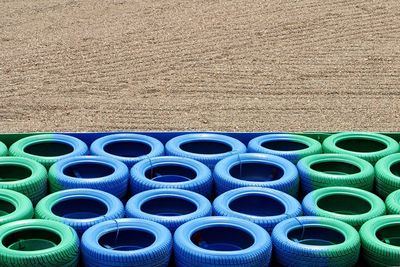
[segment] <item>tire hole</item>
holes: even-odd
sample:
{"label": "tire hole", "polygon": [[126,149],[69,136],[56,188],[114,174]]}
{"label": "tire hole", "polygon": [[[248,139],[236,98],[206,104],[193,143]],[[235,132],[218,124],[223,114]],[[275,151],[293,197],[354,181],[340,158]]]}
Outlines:
{"label": "tire hole", "polygon": [[[369,202],[361,198],[354,196],[342,194],[338,193],[338,194],[324,196],[318,200],[317,205],[320,208],[327,211],[345,215],[357,215],[366,213],[370,211],[372,207]],[[348,204],[351,203],[351,205]]]}
{"label": "tire hole", "polygon": [[232,147],[229,145],[221,142],[215,141],[210,141],[191,141],[180,145],[181,149],[187,152],[198,154],[219,154],[226,153],[232,151]]}
{"label": "tire hole", "polygon": [[280,167],[276,165],[265,163],[240,163],[233,166],[229,171],[230,175],[235,178],[242,180],[249,181],[261,182],[272,181],[279,179],[284,175],[284,170]]}
{"label": "tire hole", "polygon": [[98,217],[103,216],[108,212],[107,206],[102,202],[96,199],[93,199],[81,197],[82,198],[73,198],[67,199],[60,201],[54,205],[53,205],[51,209],[52,213],[60,217],[72,219],[85,219],[94,218]]}
{"label": "tire hole", "polygon": [[196,245],[201,248],[209,250],[220,251],[235,251],[242,250],[248,248],[254,244],[254,238],[247,232],[241,229],[233,227],[223,226],[210,226],[199,230],[193,233],[191,237],[191,241]]}
{"label": "tire hole", "polygon": [[291,151],[302,150],[308,148],[309,148],[309,146],[303,143],[297,141],[281,140],[270,140],[272,141],[267,141],[262,143],[261,146],[267,149],[279,151]]}
{"label": "tire hole", "polygon": [[284,214],[286,210],[284,205],[278,200],[273,197],[263,194],[252,194],[250,195],[246,195],[239,197],[235,199],[229,203],[229,208],[232,210],[237,212],[254,216],[275,216],[279,215]]}
{"label": "tire hole", "polygon": [[302,227],[300,226],[288,232],[287,238],[295,242],[307,245],[318,246],[326,246],[339,244],[345,242],[345,237],[340,232],[321,226],[306,226]]}
{"label": "tire hole", "polygon": [[98,178],[110,175],[114,173],[115,169],[111,166],[106,164],[100,163],[95,163],[83,162],[81,163],[75,163],[70,165],[63,169],[63,173],[68,176],[76,178],[90,179],[91,178]]}
{"label": "tire hole", "polygon": [[55,157],[65,155],[70,153],[74,150],[72,146],[69,144],[61,142],[53,141],[47,141],[43,142],[39,142],[29,145],[24,148],[24,152],[28,153],[33,155],[47,157]]}
{"label": "tire hole", "polygon": [[345,138],[347,139],[336,141],[336,146],[342,149],[349,151],[364,153],[376,152],[379,151],[383,150],[387,148],[387,145],[381,142],[374,140],[362,138]]}
{"label": "tire hole", "polygon": [[323,162],[319,163],[311,164],[310,168],[316,171],[335,175],[348,175],[355,174],[361,172],[360,168],[354,165],[348,163],[335,161],[331,161],[327,162]]}
{"label": "tire hole", "polygon": [[0,182],[12,182],[25,179],[31,176],[32,175],[32,171],[28,168],[24,166],[18,165],[8,164],[4,164],[6,165],[0,165]]}
{"label": "tire hole", "polygon": [[101,236],[98,242],[102,247],[113,250],[124,251],[132,251],[142,249],[151,246],[155,242],[156,238],[152,233],[145,231],[137,229],[121,229],[119,230],[114,230]]}
{"label": "tire hole", "polygon": [[145,173],[146,178],[156,181],[161,182],[184,182],[189,181],[195,178],[196,178],[197,174],[193,169],[187,167],[176,165],[171,165],[173,164],[169,165],[165,165],[159,166],[152,168],[152,167],[146,170]]}
{"label": "tire hole", "polygon": [[122,157],[138,157],[149,154],[152,150],[151,146],[146,143],[138,141],[114,141],[110,143],[109,143],[104,146],[104,151],[110,154]]}
{"label": "tire hole", "polygon": [[4,238],[2,242],[4,246],[8,248],[13,250],[24,251],[35,251],[42,250],[54,247],[58,245],[61,241],[61,237],[55,233],[47,230],[31,228],[32,229],[27,229],[14,232],[8,235]]}
{"label": "tire hole", "polygon": [[195,212],[197,208],[196,204],[189,200],[188,199],[170,196],[171,197],[162,197],[154,198],[143,203],[140,208],[143,212],[154,215],[163,216],[179,216],[184,215]]}

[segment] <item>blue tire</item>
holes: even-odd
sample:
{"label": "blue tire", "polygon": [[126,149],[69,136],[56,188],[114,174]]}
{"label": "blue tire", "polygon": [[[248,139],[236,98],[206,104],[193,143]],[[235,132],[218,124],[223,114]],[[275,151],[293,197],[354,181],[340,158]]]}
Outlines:
{"label": "blue tire", "polygon": [[117,266],[124,267],[147,267],[158,266],[160,267],[167,266],[171,255],[172,247],[172,236],[168,229],[162,225],[154,222],[140,219],[117,219],[103,222],[89,228],[82,236],[81,249],[84,263],[86,267],[113,267]]}
{"label": "blue tire", "polygon": [[164,147],[162,143],[158,140],[152,137],[144,135],[138,134],[122,133],[124,134],[111,134],[97,139],[91,144],[90,149],[91,154],[96,155],[110,157],[114,158],[123,162],[130,168],[135,164],[143,159],[155,157],[164,155]]}
{"label": "blue tire", "polygon": [[276,224],[288,218],[297,217],[302,215],[302,211],[300,203],[293,197],[283,192],[274,189],[255,187],[243,187],[227,191],[216,198],[213,203],[213,213],[217,216],[224,216],[242,218],[253,222],[259,225],[271,233]]}
{"label": "blue tire", "polygon": [[360,238],[357,231],[351,226],[345,223],[335,219],[320,217],[299,217],[286,220],[278,224],[273,230],[272,237],[275,259],[277,263],[283,266],[334,266],[342,267],[353,266],[357,263],[360,251]]}
{"label": "blue tire", "polygon": [[214,177],[217,195],[236,188],[252,186],[270,188],[282,191],[296,197],[298,193],[299,181],[298,172],[294,164],[287,160],[277,156],[258,153],[249,153],[243,154],[233,155],[220,161],[215,167],[214,172]]}
{"label": "blue tire", "polygon": [[57,161],[73,156],[78,156],[87,154],[88,148],[85,143],[77,138],[68,135],[60,134],[41,134],[37,135],[34,135],[23,138],[12,144],[9,150],[9,154],[13,156],[17,156],[31,159],[36,161],[48,168]]}
{"label": "blue tire", "polygon": [[129,180],[129,171],[126,165],[116,159],[99,156],[80,156],[63,159],[52,166],[49,171],[50,192],[54,192],[66,189],[83,188],[88,188],[101,190],[110,193],[119,198],[121,198],[126,194]]}
{"label": "blue tire", "polygon": [[164,156],[144,160],[136,164],[131,170],[130,188],[133,195],[134,194],[144,191],[153,189],[170,188],[182,189],[196,192],[208,198],[210,198],[212,190],[212,175],[210,169],[205,165],[195,160],[180,157]]}
{"label": "blue tire", "polygon": [[264,267],[269,266],[271,257],[272,247],[270,236],[265,230],[256,224],[242,219],[230,217],[217,217],[206,217],[193,220],[184,224],[177,229],[174,235],[174,243],[175,263],[177,267],[184,267],[188,266],[197,267],[214,267],[218,266],[223,267],[251,267],[255,266]]}
{"label": "blue tire", "polygon": [[72,189],[56,192],[45,197],[38,203],[35,209],[35,218],[57,221],[61,222],[74,228],[78,235],[81,236],[85,230],[94,225],[103,221],[120,218],[124,217],[124,207],[121,201],[111,194],[98,190],[89,189]]}
{"label": "blue tire", "polygon": [[212,215],[212,206],[208,199],[197,193],[185,190],[177,189],[155,189],[142,192],[132,197],[126,204],[126,217],[135,218],[139,218],[157,222],[163,225],[173,232],[181,225],[191,220],[198,218]]}
{"label": "blue tire", "polygon": [[191,158],[199,161],[205,164],[211,169],[215,166],[217,162],[226,157],[233,154],[244,153],[246,152],[246,147],[243,143],[236,139],[231,137],[219,134],[199,133],[193,134],[186,134],[175,137],[168,141],[165,146],[167,155]]}
{"label": "blue tire", "polygon": [[292,134],[285,134],[269,134],[260,136],[253,139],[249,142],[248,147],[248,152],[257,153],[262,153],[274,155],[282,157],[296,164],[300,159],[309,155],[317,154],[322,153],[322,145],[316,140],[309,137],[300,135]]}

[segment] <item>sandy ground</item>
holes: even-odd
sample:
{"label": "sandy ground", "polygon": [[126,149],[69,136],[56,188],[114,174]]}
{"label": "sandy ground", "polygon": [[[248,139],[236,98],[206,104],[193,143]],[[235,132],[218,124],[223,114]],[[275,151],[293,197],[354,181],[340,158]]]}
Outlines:
{"label": "sandy ground", "polygon": [[0,0],[0,132],[45,131],[171,130],[268,131],[293,131],[316,130],[324,131],[353,130],[400,131],[400,1],[362,0],[306,0],[256,1],[242,0],[228,1],[208,0],[196,1],[166,0],[160,1],[114,0]]}

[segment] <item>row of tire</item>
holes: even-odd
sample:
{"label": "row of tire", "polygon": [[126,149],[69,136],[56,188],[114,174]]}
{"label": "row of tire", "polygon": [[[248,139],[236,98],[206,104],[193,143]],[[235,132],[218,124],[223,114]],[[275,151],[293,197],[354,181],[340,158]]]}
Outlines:
{"label": "row of tire", "polygon": [[[398,143],[389,137],[371,133],[342,133],[326,138],[322,146],[315,140],[302,136],[282,134],[274,134],[258,137],[249,142],[248,147],[236,140],[227,136],[211,134],[192,134],[179,136],[170,140],[165,147],[156,139],[140,135],[125,134],[105,136],[93,142],[89,153],[101,156],[80,156],[88,153],[86,145],[78,139],[62,135],[41,135],[24,138],[13,144],[8,152],[3,146],[0,150],[12,156],[0,158],[0,166],[22,166],[29,169],[31,175],[28,179],[6,180],[11,177],[2,177],[1,187],[16,190],[28,195],[36,206],[35,217],[59,221],[68,224],[68,219],[79,216],[92,223],[71,225],[80,236],[89,227],[94,227],[108,221],[96,234],[115,226],[116,230],[104,234],[101,240],[94,240],[94,245],[103,247],[109,254],[101,255],[86,249],[82,240],[81,250],[86,266],[105,266],[117,261],[117,266],[123,266],[128,259],[119,258],[123,250],[133,250],[143,244],[132,245],[127,239],[146,240],[152,260],[147,266],[164,266],[165,260],[156,261],[154,251],[152,245],[152,237],[142,233],[151,230],[124,232],[120,215],[113,218],[105,216],[110,206],[75,200],[57,202],[70,192],[66,188],[92,188],[107,191],[120,198],[125,195],[129,188],[134,196],[126,205],[126,216],[152,220],[152,216],[144,218],[145,214],[157,213],[157,218],[166,217],[165,221],[154,222],[168,227],[173,232],[181,226],[200,219],[191,218],[187,221],[175,221],[171,218],[181,218],[176,213],[193,214],[197,206],[172,200],[162,199],[154,188],[179,188],[194,191],[212,200],[213,180],[218,197],[214,202],[214,215],[222,215],[235,226],[229,226],[229,222],[217,223],[217,230],[209,232],[199,228],[199,232],[183,239],[174,239],[175,261],[180,266],[229,266],[249,264],[237,255],[232,258],[221,257],[222,250],[237,251],[246,255],[253,266],[266,266],[272,253],[263,254],[262,261],[254,263],[255,255],[261,255],[259,250],[256,254],[246,254],[252,247],[254,234],[234,233],[239,227],[232,221],[245,219],[261,226],[272,234],[275,260],[284,265],[298,265],[305,262],[326,265],[347,266],[358,258],[359,246],[350,247],[346,242],[347,232],[327,231],[322,218],[296,217],[301,215],[330,217],[358,228],[378,218],[384,218],[385,225],[390,225],[385,231],[377,228],[374,240],[381,248],[363,242],[363,254],[370,264],[377,264],[377,258],[384,266],[399,262],[399,252],[392,247],[398,243],[396,236],[400,236],[394,219],[388,223],[394,215],[385,216],[385,206],[380,198],[367,191],[373,190],[376,175],[376,193],[383,198],[400,186],[396,165],[400,160]],[[282,243],[274,238],[275,225],[291,219],[291,225],[301,227],[285,232],[287,240]],[[11,238],[4,236],[7,249],[14,248],[20,249],[31,246],[25,234]],[[332,245],[325,250],[317,250],[327,243],[346,243],[347,253],[345,258],[338,252],[331,254]],[[332,203],[352,203],[357,200],[358,210],[345,210],[346,215],[338,216],[344,212]],[[241,187],[258,186],[250,196],[235,200]],[[380,144],[357,148],[358,152],[349,150],[356,139]],[[155,145],[149,145],[148,138],[161,144],[162,154],[175,155],[166,157],[153,154]],[[50,192],[60,191],[45,198],[47,169],[49,169]],[[184,246],[180,249],[179,240],[193,249],[204,248],[209,250],[210,256],[204,257],[205,249],[195,252]],[[257,191],[268,192],[269,200],[265,201],[255,198]],[[46,218],[40,206],[48,206],[56,202],[46,216],[56,215],[52,218]],[[53,264],[62,262],[62,256],[56,256],[54,251],[48,262]],[[141,207],[138,214],[127,212],[132,202]],[[300,183],[303,199],[303,207],[290,195],[297,197]],[[228,196],[232,197],[226,210],[215,208],[217,202],[228,203]],[[136,199],[143,195],[149,198],[156,197],[144,205]],[[60,239],[47,233],[46,242],[58,243]],[[313,153],[330,152],[326,154],[310,155],[304,152],[311,147],[318,148]],[[310,218],[312,226],[321,226],[311,231],[302,218]],[[398,203],[400,198],[393,193],[386,203]],[[8,266],[22,265],[28,258],[23,257]],[[260,150],[254,151],[250,146],[255,143],[271,152]],[[344,151],[329,151],[329,141]],[[332,190],[341,197],[318,197],[328,193]],[[12,213],[12,205],[8,207],[2,202],[5,214]],[[74,266],[78,258],[74,257],[63,266]],[[36,168],[27,167],[13,160],[35,164]],[[274,188],[289,194],[278,192],[279,197],[273,201]],[[312,251],[307,251],[307,241],[316,244]],[[141,265],[135,256],[128,265]],[[271,240],[263,245],[264,253],[271,245]],[[31,180],[32,174],[40,174],[41,179]],[[40,257],[33,265],[43,264],[44,258]],[[98,147],[107,154],[103,156],[93,148]],[[291,247],[293,243],[299,244],[301,250]],[[315,232],[319,236],[327,236],[329,240],[317,238]],[[336,188],[331,186],[348,186],[356,188]],[[132,253],[142,259],[146,255]],[[169,258],[171,249],[164,249]],[[83,189],[82,195],[93,190]],[[19,170],[17,176],[27,176]],[[272,205],[276,210],[265,210]],[[132,149],[141,152],[132,155]],[[200,225],[207,225],[207,221],[201,221]],[[169,208],[180,206],[178,211]],[[138,176],[142,177],[143,182],[137,181]],[[9,229],[19,229],[16,224]],[[67,255],[77,255],[70,250]],[[119,210],[125,213],[121,203]],[[110,253],[118,257],[112,260]],[[0,262],[11,260],[5,257]],[[266,155],[259,152],[283,156]],[[197,199],[191,195],[186,199]],[[135,225],[147,224],[141,221]],[[304,138],[313,143],[305,143]],[[354,198],[342,197],[346,194]],[[38,238],[30,233],[32,239]],[[270,173],[267,177],[261,173]],[[206,179],[198,179],[203,175]],[[159,207],[167,207],[160,211]],[[76,151],[81,151],[74,157]],[[227,235],[230,239],[224,241]]]}
{"label": "row of tire", "polygon": [[209,167],[198,161],[188,158],[173,156],[162,156],[143,159],[134,165],[129,172],[128,167],[120,161],[111,157],[99,156],[72,156],[64,158],[51,165],[48,173],[44,166],[32,159],[17,156],[9,157],[0,157],[0,165],[5,169],[10,166],[14,169],[6,175],[26,176],[25,179],[15,179],[11,182],[12,177],[4,178],[0,181],[0,188],[11,189],[27,195],[35,204],[47,194],[47,176],[50,187],[50,192],[75,188],[91,188],[106,191],[120,198],[126,196],[128,191],[132,194],[147,190],[161,188],[178,188],[197,192],[211,199],[213,195],[213,182],[215,186],[215,191],[217,195],[232,189],[247,186],[256,186],[276,189],[297,197],[300,186],[302,196],[316,189],[331,186],[347,186],[359,188],[369,191],[373,190],[376,183],[376,193],[383,198],[400,187],[400,179],[396,171],[400,171],[400,153],[391,154],[379,160],[374,167],[371,163],[355,156],[344,154],[317,154],[307,156],[298,161],[297,166],[282,157],[258,153],[243,153],[228,156],[216,163],[212,173]]}
{"label": "row of tire", "polygon": [[[380,198],[369,192],[357,188],[341,187],[322,188],[312,192],[305,197],[301,205],[296,199],[285,193],[272,189],[253,187],[243,187],[226,192],[215,199],[212,205],[207,198],[194,192],[178,189],[160,189],[144,191],[132,197],[127,203],[125,208],[120,200],[111,194],[102,191],[89,189],[72,189],[53,193],[42,199],[35,208],[27,197],[20,193],[4,189],[0,189],[0,202],[9,204],[8,213],[0,217],[0,261],[3,266],[49,266],[56,263],[60,266],[75,266],[79,259],[79,237],[82,237],[81,250],[84,266],[167,266],[174,246],[175,256],[173,260],[177,266],[270,266],[273,245],[275,263],[285,266],[297,266],[312,262],[313,266],[353,266],[358,260],[362,243],[365,261],[374,266],[392,266],[400,262],[400,249],[392,246],[397,244],[399,232],[392,233],[398,227],[400,216],[400,189],[389,195],[385,204]],[[50,249],[27,253],[16,252],[14,248],[29,250],[29,238],[58,245]],[[318,202],[334,197],[329,205],[350,215],[322,209]],[[361,200],[371,205],[368,211],[358,210],[361,206],[350,206],[345,202]],[[341,204],[337,202],[337,198],[344,198]],[[361,241],[357,232],[360,227]],[[386,215],[386,208],[389,213],[398,215]],[[120,219],[126,216],[133,219]],[[120,252],[128,250],[133,253]],[[230,251],[225,254],[220,251]]]}

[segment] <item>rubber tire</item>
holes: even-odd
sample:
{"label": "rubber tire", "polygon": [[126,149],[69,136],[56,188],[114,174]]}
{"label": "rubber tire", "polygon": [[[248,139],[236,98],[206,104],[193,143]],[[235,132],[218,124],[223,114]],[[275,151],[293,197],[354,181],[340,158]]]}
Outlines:
{"label": "rubber tire", "polygon": [[[295,197],[297,197],[299,185],[299,179],[298,172],[294,164],[283,158],[277,156],[258,153],[248,153],[244,154],[233,155],[222,160],[215,166],[213,174],[216,188],[217,196],[225,192],[236,188],[253,186],[258,187],[270,188],[285,192]],[[284,173],[282,177],[273,181],[249,181],[243,180],[233,177],[230,173],[231,168],[241,163],[263,163],[276,166],[282,169]]]}
{"label": "rubber tire", "polygon": [[[167,155],[184,157],[194,159],[199,161],[203,163],[211,169],[213,169],[217,162],[230,155],[235,154],[241,153],[245,153],[247,149],[245,145],[237,139],[227,136],[221,134],[207,133],[194,133],[192,134],[186,134],[175,137],[168,141],[165,146]],[[231,151],[223,153],[209,154],[203,154],[193,153],[183,150],[180,146],[184,144],[197,141],[209,141],[221,143],[231,147]]]}
{"label": "rubber tire", "polygon": [[400,153],[396,153],[391,155],[390,155],[383,158],[378,161],[375,166],[376,184],[376,191],[379,196],[384,199],[391,193],[396,190],[400,188],[400,176],[396,175],[391,171],[391,167],[395,164],[400,164]]}
{"label": "rubber tire", "polygon": [[[306,157],[298,161],[297,167],[300,176],[302,192],[305,195],[314,190],[321,188],[335,186],[343,186],[359,188],[368,191],[372,191],[374,183],[374,167],[368,162],[355,156],[343,154],[319,154]],[[357,167],[361,171],[356,173],[343,175],[327,173],[315,170],[310,167],[314,164],[320,163],[324,163],[326,162],[343,162]]]}
{"label": "rubber tire", "polygon": [[[156,266],[158,267],[167,266],[169,261],[172,249],[172,236],[168,229],[162,225],[155,222],[139,219],[119,219],[102,222],[90,228],[82,235],[82,256],[86,267],[117,267],[139,266],[146,267]],[[136,229],[153,234],[156,238],[153,244],[147,247],[140,249],[128,251],[123,251],[108,249],[100,245],[98,241],[100,237],[113,231],[119,231],[123,229]]]}
{"label": "rubber tire", "polygon": [[[12,144],[9,150],[9,154],[13,156],[18,156],[28,158],[36,161],[44,165],[47,169],[56,162],[65,158],[73,156],[77,156],[84,155],[88,152],[88,148],[86,144],[82,141],[74,137],[62,134],[40,134],[38,135],[34,135],[23,138]],[[27,147],[33,144],[45,143],[46,142],[58,142],[66,144],[73,148],[72,152],[64,155],[58,156],[53,156],[49,157],[30,154],[24,151],[26,147]]]}
{"label": "rubber tire", "polygon": [[[158,157],[144,160],[136,164],[131,170],[130,187],[132,194],[136,194],[146,190],[166,188],[184,189],[198,193],[208,198],[212,197],[211,196],[213,183],[212,174],[209,168],[205,165],[195,160],[186,158],[169,156],[162,157]],[[196,172],[196,177],[190,181],[180,182],[167,182],[155,181],[147,178],[145,174],[148,169],[164,166],[168,166],[169,165],[174,165],[188,168]]]}
{"label": "rubber tire", "polygon": [[[346,154],[353,155],[368,161],[372,164],[374,164],[380,159],[386,156],[394,153],[399,152],[400,148],[399,144],[395,140],[390,137],[381,134],[369,132],[343,132],[335,134],[328,137],[324,140],[322,145],[324,153],[333,153]],[[360,152],[352,151],[340,148],[336,144],[340,141],[346,140],[347,139],[363,139],[370,140],[378,142],[383,143],[387,146],[386,148],[375,152]]]}
{"label": "rubber tire", "polygon": [[[174,235],[174,243],[175,263],[177,267],[184,267],[188,266],[197,267],[239,267],[246,267],[255,266],[262,267],[269,266],[272,252],[272,246],[269,234],[262,228],[256,224],[246,220],[237,218],[229,217],[211,216],[213,217],[205,217],[193,220],[184,224],[177,229]],[[204,229],[211,226],[219,226],[237,228],[250,234],[254,239],[254,243],[249,247],[245,249],[233,251],[222,251],[210,250],[199,247],[191,241],[192,234],[199,230]]]}
{"label": "rubber tire", "polygon": [[[210,201],[203,196],[197,193],[185,190],[177,189],[155,189],[142,192],[132,197],[126,204],[126,217],[131,218],[139,218],[157,222],[168,228],[172,233],[181,225],[191,220],[202,217],[211,216],[212,214],[212,207]],[[142,205],[147,202],[159,198],[163,198],[165,197],[169,197],[181,199],[188,201],[196,206],[196,211],[187,214],[172,216],[160,215],[149,213],[142,210]]]}
{"label": "rubber tire", "polygon": [[[78,236],[81,236],[85,230],[94,225],[103,221],[120,218],[124,218],[124,207],[121,201],[117,198],[109,193],[98,190],[88,189],[70,189],[53,193],[42,199],[37,205],[35,209],[35,218],[51,220],[61,222],[72,227],[77,232]],[[73,199],[90,199],[98,201],[104,204],[107,208],[106,214],[96,217],[77,219],[61,217],[53,213],[53,208],[57,203]],[[71,207],[72,209],[77,207]]]}
{"label": "rubber tire", "polygon": [[378,230],[385,226],[395,225],[399,225],[400,219],[400,215],[387,215],[372,219],[365,223],[361,228],[359,233],[360,233],[363,251],[363,256],[366,262],[370,266],[399,266],[400,260],[400,247],[388,244],[378,239],[376,235],[377,230]]}
{"label": "rubber tire", "polygon": [[20,166],[29,169],[31,173],[29,177],[15,181],[1,182],[0,178],[0,189],[6,189],[13,190],[21,193],[28,197],[32,202],[35,206],[37,202],[47,194],[47,171],[45,167],[39,163],[33,160],[27,158],[17,157],[0,157],[0,165],[11,165]]}
{"label": "rubber tire", "polygon": [[8,154],[8,150],[6,145],[2,142],[0,142],[0,156],[6,156]]}
{"label": "rubber tire", "polygon": [[[77,266],[79,259],[79,240],[77,235],[74,230],[70,227],[61,223],[52,221],[35,219],[30,219],[10,223],[0,226],[0,261],[3,267],[27,267],[36,266],[51,267],[55,266],[70,267]],[[6,248],[3,243],[4,238],[10,234],[14,233],[18,230],[26,230],[28,229],[38,229],[50,231],[58,235],[61,240],[57,246],[47,249],[32,251],[23,251]]]}
{"label": "rubber tire", "polygon": [[[224,216],[242,218],[250,221],[259,225],[271,233],[274,227],[280,222],[289,218],[301,216],[302,214],[301,204],[293,197],[283,192],[274,189],[255,187],[242,187],[244,188],[239,188],[228,191],[222,194],[215,199],[213,203],[213,214],[216,216]],[[284,206],[285,210],[283,214],[268,216],[261,216],[242,213],[231,209],[230,205],[234,201],[242,197],[250,196],[257,195],[266,196],[280,202]],[[265,206],[264,209],[267,210],[274,207]],[[258,205],[260,204],[254,201],[254,205]],[[248,207],[248,209],[252,209],[253,205]]]}
{"label": "rubber tire", "polygon": [[[386,214],[386,208],[384,202],[377,196],[370,192],[360,189],[356,188],[344,187],[329,187],[325,188],[321,188],[309,193],[303,200],[302,205],[304,215],[309,216],[318,216],[331,218],[340,220],[354,227],[358,230],[363,224],[369,220]],[[363,200],[368,203],[372,207],[369,211],[364,213],[351,215],[352,214],[346,214],[328,211],[323,209],[318,206],[318,201],[322,198],[333,195],[337,195],[341,196],[345,195],[359,198]],[[341,203],[345,204],[349,205],[349,203]]]}
{"label": "rubber tire", "polygon": [[[111,134],[97,139],[91,144],[90,149],[91,154],[96,155],[110,157],[114,158],[123,162],[130,168],[135,164],[143,159],[161,156],[164,155],[164,145],[158,140],[152,137],[140,134],[122,133],[120,134]],[[125,141],[138,142],[143,143],[151,147],[150,153],[136,157],[128,157],[120,156],[106,152],[104,149],[105,146],[115,142],[120,142]]]}
{"label": "rubber tire", "polygon": [[[87,188],[96,189],[107,192],[119,198],[121,198],[126,195],[129,181],[129,171],[126,165],[116,159],[99,156],[78,156],[64,159],[59,161],[50,168],[49,173],[50,192],[55,192],[66,189],[83,188]],[[64,169],[72,165],[83,163],[94,163],[103,164],[111,167],[115,170],[112,174],[97,178],[81,179],[64,174]]]}
{"label": "rubber tire", "polygon": [[[319,217],[299,217],[286,220],[278,224],[274,229],[272,235],[272,240],[274,247],[275,259],[278,264],[285,266],[333,266],[343,267],[354,266],[357,262],[360,251],[360,238],[357,231],[351,226],[341,221],[329,218]],[[345,238],[344,242],[338,244],[325,246],[303,244],[292,240],[288,238],[288,233],[293,229],[311,226],[319,226],[340,232]]]}
{"label": "rubber tire", "polygon": [[399,189],[395,191],[394,191],[387,197],[385,201],[386,207],[388,214],[391,214],[400,215],[400,189]]}
{"label": "rubber tire", "polygon": [[[0,215],[0,226],[10,222],[33,218],[33,212],[34,212],[32,204],[28,197],[18,192],[11,190],[4,189],[0,189],[0,201],[8,203],[12,205],[15,209],[15,210],[5,215]],[[0,211],[4,212],[3,207],[0,207]]]}
{"label": "rubber tire", "polygon": [[[285,134],[269,134],[260,136],[253,139],[249,142],[248,147],[248,152],[255,153],[262,153],[274,155],[282,157],[290,161],[295,164],[302,158],[310,155],[322,153],[322,145],[316,140],[309,137],[295,134]],[[308,146],[307,148],[295,150],[280,150],[270,149],[263,146],[264,142],[285,141],[293,142],[301,144]]]}

